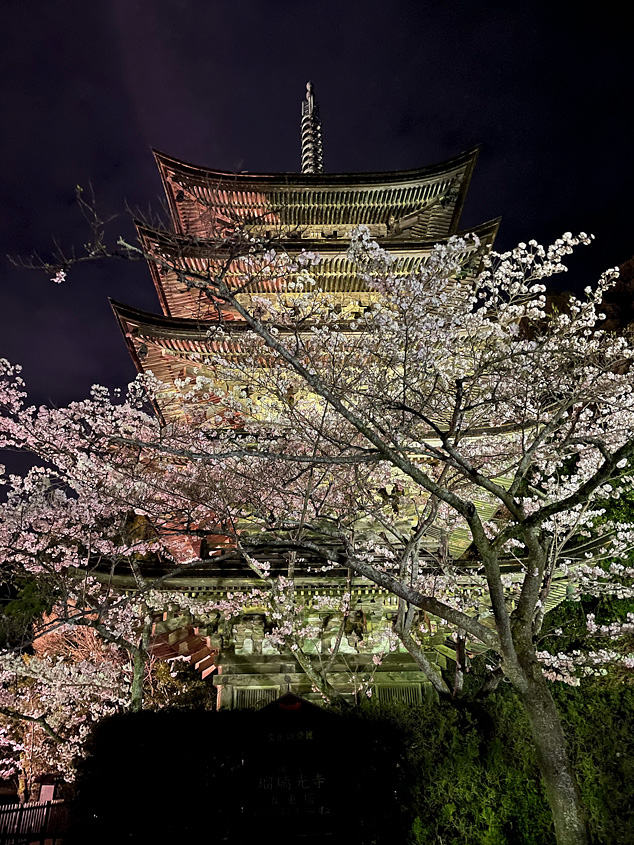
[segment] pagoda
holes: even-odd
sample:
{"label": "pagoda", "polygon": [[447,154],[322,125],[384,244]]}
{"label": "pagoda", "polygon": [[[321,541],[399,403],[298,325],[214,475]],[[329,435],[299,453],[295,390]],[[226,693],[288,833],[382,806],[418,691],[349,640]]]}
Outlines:
{"label": "pagoda", "polygon": [[[163,424],[188,418],[180,391],[183,378],[206,372],[204,361],[220,349],[209,331],[222,320],[228,345],[235,344],[245,326],[237,312],[182,281],[188,270],[208,272],[224,258],[217,245],[231,225],[294,256],[304,250],[317,252],[323,260],[314,270],[319,287],[341,301],[341,305],[369,303],[376,294],[365,286],[346,256],[351,229],[362,224],[368,227],[373,238],[393,255],[395,273],[410,273],[425,264],[435,245],[461,233],[458,225],[478,153],[477,147],[442,163],[404,171],[365,173],[324,173],[320,114],[312,83],[308,83],[301,114],[301,173],[233,173],[196,166],[159,152],[154,152],[169,208],[171,232],[138,225],[139,238],[146,255],[163,314],[148,313],[119,303],[111,303],[138,372],[152,372],[166,387],[156,401],[155,410]],[[167,611],[155,626],[155,652],[163,658],[180,654],[214,679],[220,708],[259,707],[289,692],[318,700],[292,652],[282,653],[264,637],[269,624],[265,614],[256,609],[228,622],[213,614],[205,627],[195,627],[192,619]],[[297,590],[312,622],[320,625],[322,637],[304,647],[318,661],[333,646],[341,621],[340,612],[309,610],[314,596],[340,596],[350,588],[353,598],[338,654],[330,667],[327,680],[344,695],[352,696],[356,676],[372,671],[376,700],[418,701],[432,689],[405,649],[389,654],[377,670],[366,642],[374,642],[373,651],[383,651],[381,636],[387,637],[397,610],[397,599],[359,576],[348,581],[346,570],[319,572],[296,571]],[[255,578],[236,552],[235,559],[213,565],[213,555],[199,568],[165,581],[164,587],[204,598],[221,598],[228,593],[257,586]],[[491,248],[500,221],[495,219],[472,230],[479,240],[468,240],[461,267],[467,276],[478,271],[484,252]],[[262,277],[241,293],[246,305],[250,297],[275,294],[271,281]],[[201,554],[200,543],[183,537],[181,549],[170,549],[176,558]],[[222,403],[221,387],[202,412],[214,420]],[[437,635],[432,658],[442,663],[443,659],[443,634]],[[239,258],[230,265],[225,279],[242,276]],[[284,573],[285,560],[272,557],[271,571]],[[223,539],[215,537],[202,542],[208,552]],[[129,577],[120,575],[120,588],[125,588]]]}

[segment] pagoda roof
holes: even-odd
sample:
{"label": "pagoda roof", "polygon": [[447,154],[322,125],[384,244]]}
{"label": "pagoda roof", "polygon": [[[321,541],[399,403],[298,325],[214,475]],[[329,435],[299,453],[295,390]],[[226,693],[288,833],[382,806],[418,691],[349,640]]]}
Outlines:
{"label": "pagoda roof", "polygon": [[[153,313],[142,310],[111,299],[110,304],[122,327],[127,326],[141,330],[146,330],[152,336],[168,338],[176,336],[182,337],[187,340],[201,339],[209,330],[218,328],[218,321],[208,320],[196,320]],[[197,352],[204,348],[207,352],[216,351],[216,347],[212,347],[196,345],[182,347],[192,352]],[[248,329],[245,323],[237,323],[231,329],[240,331]]]}
{"label": "pagoda roof", "polygon": [[428,208],[430,212],[419,237],[432,239],[455,234],[479,148],[477,147],[441,163],[411,170],[365,173],[284,173],[280,174],[234,173],[192,165],[158,151],[154,154],[163,183],[175,229],[183,234],[198,235],[210,234],[216,219],[231,217],[235,221],[287,226],[381,224],[409,217]]}
{"label": "pagoda roof", "polygon": [[[109,300],[123,334],[131,356],[139,373],[151,371],[155,377],[168,386],[164,394],[153,406],[162,423],[182,418],[182,404],[179,392],[175,385],[176,380],[182,379],[200,367],[205,357],[219,353],[227,355],[240,353],[240,343],[229,334],[221,340],[207,338],[207,331],[218,328],[218,322],[193,320],[189,318],[176,318],[143,311],[116,301]],[[242,332],[248,329],[245,323],[236,321],[231,327],[232,331]],[[207,401],[218,406],[222,399],[217,394]]]}
{"label": "pagoda roof", "polygon": [[[164,315],[184,318],[218,320],[218,307],[197,288],[187,288],[179,278],[175,268],[183,266],[185,270],[207,274],[212,270],[214,263],[226,262],[227,250],[217,242],[158,231],[139,224],[138,229],[139,238],[146,252],[166,257],[175,267],[160,267],[156,261],[149,260],[150,270]],[[305,249],[318,252],[323,261],[311,270],[322,290],[344,296],[367,292],[368,288],[346,256],[348,241],[344,239],[306,240],[302,238],[282,238],[274,243],[291,255]],[[395,238],[376,239],[394,255],[396,272],[404,274],[418,270],[427,260],[438,240],[412,242],[412,240]],[[466,264],[473,273],[478,271],[481,257],[493,244],[500,223],[499,218],[480,225],[471,232],[480,239],[481,247],[470,246],[466,251]],[[266,295],[281,292],[277,280],[261,278],[249,287],[248,294]],[[235,271],[230,268],[227,278],[230,283],[232,273],[245,272],[236,258]],[[233,313],[223,304],[222,313],[225,319],[233,319]],[[467,258],[470,252],[474,260]],[[457,233],[463,236],[469,233]]]}

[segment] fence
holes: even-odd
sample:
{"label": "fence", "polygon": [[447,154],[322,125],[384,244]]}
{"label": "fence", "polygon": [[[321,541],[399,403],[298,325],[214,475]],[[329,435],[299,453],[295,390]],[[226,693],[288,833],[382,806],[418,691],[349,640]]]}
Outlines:
{"label": "fence", "polygon": [[53,842],[61,837],[65,831],[68,820],[68,809],[63,800],[54,800],[49,802],[39,803],[12,804],[0,806],[0,845],[29,845],[34,842],[43,845],[47,839]]}

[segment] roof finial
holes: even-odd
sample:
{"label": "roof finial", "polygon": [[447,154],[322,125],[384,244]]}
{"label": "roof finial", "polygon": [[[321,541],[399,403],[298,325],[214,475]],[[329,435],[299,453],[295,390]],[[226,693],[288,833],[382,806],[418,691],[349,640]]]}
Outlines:
{"label": "roof finial", "polygon": [[318,106],[314,94],[314,87],[312,82],[307,82],[306,98],[302,103],[301,138],[301,173],[323,173],[323,159],[321,125]]}

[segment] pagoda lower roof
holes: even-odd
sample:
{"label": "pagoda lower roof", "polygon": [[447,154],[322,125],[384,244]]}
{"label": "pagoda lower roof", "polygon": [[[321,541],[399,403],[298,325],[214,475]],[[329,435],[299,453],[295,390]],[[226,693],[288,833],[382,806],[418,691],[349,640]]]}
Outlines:
{"label": "pagoda lower roof", "polygon": [[[156,260],[149,260],[150,270],[164,314],[199,320],[218,320],[219,307],[197,288],[188,288],[179,277],[179,270],[210,277],[227,259],[228,251],[216,242],[164,233],[139,225],[139,237],[146,253],[157,256]],[[370,290],[346,256],[348,241],[342,238],[317,241],[285,239],[275,243],[275,247],[292,255],[306,249],[320,253],[322,263],[310,269],[320,290],[347,298]],[[403,275],[419,270],[425,263],[438,241],[413,241],[406,239],[382,239],[377,240],[388,249],[395,259],[394,271]],[[491,248],[499,225],[499,218],[479,226],[472,231],[480,240],[480,248],[469,243],[465,255],[465,269],[473,275],[478,271],[482,255]],[[285,282],[270,278],[256,278],[246,291],[245,296],[279,294],[285,290]],[[226,273],[226,280],[237,287],[239,277],[246,271],[238,258]],[[222,312],[225,319],[232,319],[231,311],[223,305]]]}
{"label": "pagoda lower roof", "polygon": [[[239,351],[239,346],[235,339],[227,337],[225,342],[211,341],[207,338],[207,332],[219,325],[215,323],[169,317],[146,312],[111,300],[111,304],[138,373],[150,372],[167,386],[154,403],[154,409],[162,423],[183,420],[183,405],[181,395],[175,383],[198,370],[205,358],[217,353],[231,354]],[[207,402],[212,406],[218,406],[221,401],[220,395],[212,395]],[[236,323],[235,330],[239,332],[246,330],[245,323]]]}
{"label": "pagoda lower roof", "polygon": [[[190,339],[199,343],[205,343],[200,339],[205,337],[208,331],[218,328],[218,321],[175,317],[145,311],[119,302],[114,300],[110,300],[111,306],[126,336],[136,337],[146,332],[150,336],[170,338],[178,336],[186,340]],[[245,331],[249,328],[245,323],[241,322],[231,327],[232,331]],[[191,351],[199,351],[202,347],[198,345],[189,347]],[[206,351],[212,351],[211,347]]]}
{"label": "pagoda lower roof", "polygon": [[200,320],[172,317],[143,311],[112,300],[111,305],[125,338],[131,354],[140,372],[152,371],[161,381],[172,384],[176,379],[183,378],[183,368],[189,365],[197,368],[208,358],[215,355],[229,357],[241,354],[240,335],[251,330],[243,320],[235,319],[227,327],[222,323],[223,332],[219,334],[220,324],[218,320]]}
{"label": "pagoda lower roof", "polygon": [[226,220],[288,226],[381,224],[389,225],[428,209],[430,214],[418,234],[422,237],[437,238],[446,236],[456,231],[479,148],[475,148],[442,163],[412,170],[372,173],[284,173],[280,174],[234,173],[196,166],[179,160],[158,151],[154,152],[175,229],[183,234],[210,236],[220,220]]}

